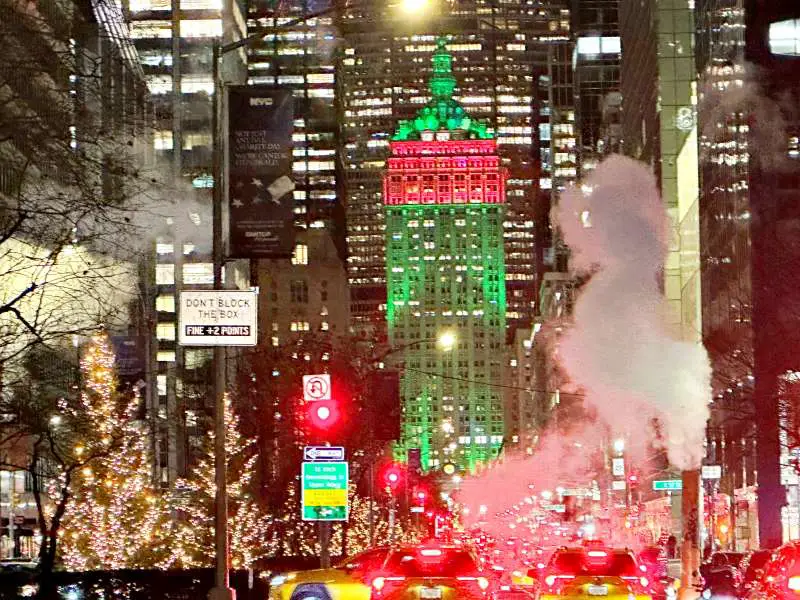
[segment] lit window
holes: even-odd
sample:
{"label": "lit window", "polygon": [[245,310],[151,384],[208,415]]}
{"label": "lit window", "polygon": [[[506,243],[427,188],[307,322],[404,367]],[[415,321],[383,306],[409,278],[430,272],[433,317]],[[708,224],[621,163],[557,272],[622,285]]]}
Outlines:
{"label": "lit window", "polygon": [[167,396],[167,376],[163,374],[159,374],[157,377],[157,392],[159,396]]}
{"label": "lit window", "polygon": [[171,0],[129,0],[129,8],[130,12],[156,10],[170,10],[171,6]]}
{"label": "lit window", "polygon": [[187,263],[183,265],[183,283],[189,285],[208,285],[213,284],[213,263]]}
{"label": "lit window", "polygon": [[134,39],[163,38],[171,38],[172,30],[171,21],[167,20],[146,20],[142,21],[134,21],[131,25],[131,37]]}
{"label": "lit window", "polygon": [[299,243],[295,245],[291,260],[292,264],[299,265],[308,265],[308,246],[305,244],[301,244]]}
{"label": "lit window", "polygon": [[329,329],[329,323],[326,321],[322,321],[321,324],[321,330],[324,331],[328,331]]}
{"label": "lit window", "polygon": [[193,410],[186,410],[185,415],[185,425],[188,427],[197,427],[198,422],[197,412]]}
{"label": "lit window", "polygon": [[174,285],[174,264],[156,264],[156,285]]}
{"label": "lit window", "polygon": [[[193,75],[189,74],[181,77],[181,92],[184,94],[191,94],[204,92],[210,95],[214,93],[214,85],[211,75]],[[198,145],[210,145],[210,135],[197,134],[206,142]],[[186,141],[183,146],[186,147]]]}
{"label": "lit window", "polygon": [[153,146],[155,150],[172,150],[173,146],[173,140],[172,131],[168,130],[160,130],[154,132],[153,141]]}
{"label": "lit window", "polygon": [[161,295],[156,298],[156,311],[174,313],[175,311],[175,300],[174,296],[170,295]]}
{"label": "lit window", "polygon": [[279,338],[276,336],[272,336],[271,339],[272,346],[277,347],[279,346]]}
{"label": "lit window", "polygon": [[159,351],[157,354],[157,362],[175,362],[175,351],[171,350],[169,351]]}
{"label": "lit window", "polygon": [[156,253],[160,255],[169,254],[174,253],[174,245],[171,243],[156,243]]}
{"label": "lit window", "polygon": [[175,323],[157,323],[156,335],[157,339],[162,340],[175,340]]}
{"label": "lit window", "polygon": [[770,50],[773,54],[792,55],[800,55],[800,19],[792,19],[771,23],[769,29],[769,38]]}
{"label": "lit window", "polygon": [[184,38],[211,37],[221,37],[222,33],[222,19],[199,19],[197,20],[182,20],[180,23],[180,35]]}

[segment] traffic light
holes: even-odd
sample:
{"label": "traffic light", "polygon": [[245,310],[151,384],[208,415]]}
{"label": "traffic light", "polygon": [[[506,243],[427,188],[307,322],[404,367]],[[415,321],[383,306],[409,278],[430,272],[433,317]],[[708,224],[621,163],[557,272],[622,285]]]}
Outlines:
{"label": "traffic light", "polygon": [[307,402],[307,413],[309,422],[312,428],[318,431],[326,432],[330,432],[337,426],[341,419],[341,414],[337,400],[318,400],[316,401]]}
{"label": "traffic light", "polygon": [[390,464],[383,469],[382,476],[382,482],[385,488],[391,493],[392,493],[400,487],[403,477],[403,472],[400,466],[396,464]]}
{"label": "traffic light", "polygon": [[639,479],[637,474],[628,474],[628,482],[630,487],[636,487],[638,484]]}

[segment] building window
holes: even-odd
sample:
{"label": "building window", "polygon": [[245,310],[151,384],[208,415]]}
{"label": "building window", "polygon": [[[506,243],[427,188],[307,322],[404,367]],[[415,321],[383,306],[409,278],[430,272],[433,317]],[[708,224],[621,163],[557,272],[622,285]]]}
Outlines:
{"label": "building window", "polygon": [[175,297],[171,295],[162,295],[156,297],[156,311],[160,312],[164,312],[175,313]]}
{"label": "building window", "polygon": [[175,340],[175,323],[158,323],[156,333],[157,339],[162,340],[168,340],[170,341]]}
{"label": "building window", "polygon": [[174,270],[175,272],[174,264],[156,264],[156,285],[174,285]]}
{"label": "building window", "polygon": [[157,362],[175,362],[175,351],[159,351],[157,354]]}
{"label": "building window", "polygon": [[299,332],[310,331],[310,323],[306,321],[293,321],[290,325],[290,330],[293,332]]}
{"label": "building window", "polygon": [[272,336],[271,340],[272,346],[277,347],[279,346],[279,338],[276,336]]}
{"label": "building window", "polygon": [[290,283],[291,302],[296,303],[308,303],[309,298],[308,285],[305,280],[295,280]]}
{"label": "building window", "polygon": [[308,265],[308,247],[306,244],[302,244],[298,243],[295,246],[291,260],[291,263],[295,265]]}

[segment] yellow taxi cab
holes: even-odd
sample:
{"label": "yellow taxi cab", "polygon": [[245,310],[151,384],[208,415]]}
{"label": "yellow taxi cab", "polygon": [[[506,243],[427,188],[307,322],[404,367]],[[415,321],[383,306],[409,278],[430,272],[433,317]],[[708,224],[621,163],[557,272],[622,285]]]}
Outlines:
{"label": "yellow taxi cab", "polygon": [[389,553],[389,547],[380,547],[367,550],[345,560],[331,568],[292,572],[275,576],[270,581],[269,600],[370,600],[371,595],[370,578],[381,566]]}
{"label": "yellow taxi cab", "polygon": [[[652,600],[651,585],[644,570],[638,564],[633,552],[627,549],[617,549],[591,547],[587,548],[562,548],[555,551],[545,568],[539,571],[540,584],[538,600]],[[532,577],[537,574],[531,571]]]}
{"label": "yellow taxi cab", "polygon": [[488,600],[490,593],[491,575],[483,571],[476,556],[468,548],[461,546],[447,546],[435,544],[424,544],[419,546],[400,548],[395,549],[389,554],[378,575],[371,579],[372,593],[372,600]]}

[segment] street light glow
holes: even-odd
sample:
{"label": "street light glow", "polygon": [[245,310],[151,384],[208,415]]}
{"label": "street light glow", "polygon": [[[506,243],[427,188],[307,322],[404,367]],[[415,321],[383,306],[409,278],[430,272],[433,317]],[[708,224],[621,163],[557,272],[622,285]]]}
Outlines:
{"label": "street light glow", "polygon": [[430,0],[402,0],[399,5],[404,13],[411,15],[417,15],[426,12],[430,9]]}
{"label": "street light glow", "polygon": [[613,446],[615,452],[620,453],[624,452],[625,447],[625,443],[624,439],[620,438],[619,438],[615,440],[614,439]]}
{"label": "street light glow", "polygon": [[449,330],[442,333],[439,337],[437,341],[439,346],[441,350],[446,351],[452,350],[455,345],[457,339],[455,333]]}

